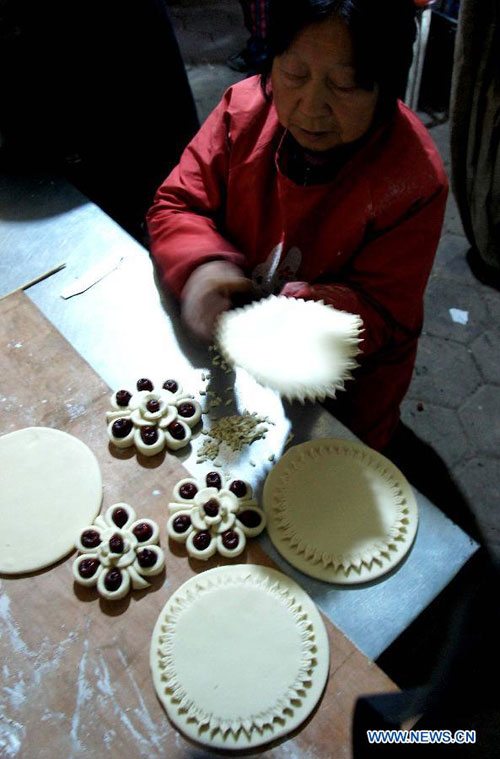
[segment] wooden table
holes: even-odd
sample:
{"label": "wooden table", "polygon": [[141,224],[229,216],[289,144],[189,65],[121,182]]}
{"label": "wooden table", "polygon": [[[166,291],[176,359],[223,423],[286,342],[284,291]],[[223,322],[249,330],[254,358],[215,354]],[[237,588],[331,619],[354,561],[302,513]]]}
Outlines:
{"label": "wooden table", "polygon": [[[109,407],[110,389],[22,292],[0,302],[0,434],[29,426],[50,426],[76,435],[92,449],[100,463],[104,483],[103,510],[117,501],[128,501],[140,515],[159,521],[162,545],[166,550],[167,568],[148,591],[135,592],[118,602],[106,602],[93,591],[74,584],[71,570],[74,554],[43,571],[14,578],[3,577],[0,584],[0,655],[3,685],[0,697],[0,757],[75,759],[199,758],[217,753],[190,744],[171,726],[155,694],[149,670],[150,637],[157,616],[171,594],[193,574],[227,562],[220,557],[207,562],[189,561],[181,551],[170,552],[166,536],[167,503],[174,483],[187,474],[176,455],[168,454],[146,459],[110,450],[105,430],[105,412]],[[313,716],[298,734],[263,753],[273,759],[323,759],[349,757],[351,721],[355,699],[362,694],[394,690],[396,686],[325,617],[331,650],[330,675],[322,701]],[[258,545],[251,543],[239,561],[274,566]]]}
{"label": "wooden table", "polygon": [[[211,357],[205,346],[195,345],[178,317],[178,304],[162,290],[146,250],[63,178],[54,175],[0,174],[0,297],[64,261],[67,268],[27,290],[28,297],[110,388],[133,386],[138,377],[146,376],[158,379],[171,371],[189,393],[201,390],[203,374],[211,369]],[[279,555],[264,533],[256,539],[267,555],[304,588],[330,620],[371,660],[376,660],[443,590],[478,548],[476,544],[424,496],[414,489],[419,511],[419,528],[409,559],[383,580],[348,591],[300,574]],[[290,432],[294,434],[293,444],[326,437],[353,439],[352,433],[318,404],[287,403],[239,369],[231,375],[217,373],[210,389],[225,397],[226,385],[233,386],[234,408],[221,407],[223,416],[248,409],[272,420],[265,440],[261,440],[232,457],[226,449],[223,462],[236,474],[250,482],[259,494],[271,467],[268,456],[281,457]],[[201,476],[212,467],[211,463],[197,464],[200,436],[177,457],[193,475]],[[95,271],[115,266],[121,258],[122,262],[94,286],[69,300],[59,296],[66,289],[96,276]],[[72,413],[79,412],[74,403]]]}

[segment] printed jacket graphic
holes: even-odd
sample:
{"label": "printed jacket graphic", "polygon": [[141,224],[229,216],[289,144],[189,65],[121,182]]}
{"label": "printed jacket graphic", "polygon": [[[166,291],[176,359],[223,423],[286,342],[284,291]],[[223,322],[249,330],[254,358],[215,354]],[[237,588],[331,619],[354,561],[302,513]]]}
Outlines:
{"label": "printed jacket graphic", "polygon": [[280,170],[280,150],[284,134],[273,105],[264,98],[258,77],[252,77],[231,87],[183,153],[180,162],[159,188],[148,218],[152,252],[167,287],[180,297],[189,275],[199,264],[223,258],[241,267],[264,292],[320,301],[361,316],[364,326],[360,368],[331,409],[361,439],[378,450],[385,447],[399,421],[399,405],[410,383],[423,316],[423,296],[440,236],[448,185],[441,159],[423,123],[400,102],[390,124],[380,127],[329,183],[306,186],[297,185]]}

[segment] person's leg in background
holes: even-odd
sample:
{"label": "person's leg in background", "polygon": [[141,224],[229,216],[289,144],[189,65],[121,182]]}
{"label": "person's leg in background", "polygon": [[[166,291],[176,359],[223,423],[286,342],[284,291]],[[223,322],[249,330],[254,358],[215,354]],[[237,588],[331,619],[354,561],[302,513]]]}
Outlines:
{"label": "person's leg in background", "polygon": [[227,61],[227,65],[235,71],[248,73],[249,76],[259,72],[261,66],[266,59],[267,51],[268,11],[268,0],[239,0],[243,11],[244,23],[250,34],[245,48],[241,51],[231,56]]}

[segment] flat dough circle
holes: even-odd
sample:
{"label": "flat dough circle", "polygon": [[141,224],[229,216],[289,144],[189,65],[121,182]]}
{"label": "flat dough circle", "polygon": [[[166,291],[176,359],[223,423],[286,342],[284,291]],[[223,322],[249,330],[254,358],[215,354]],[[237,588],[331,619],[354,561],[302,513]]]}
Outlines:
{"label": "flat dough circle", "polygon": [[351,375],[351,370],[358,366],[355,357],[359,352],[360,332],[363,324],[359,316],[338,310],[319,301],[305,301],[301,299],[273,296],[241,308],[223,312],[217,323],[215,338],[221,352],[226,360],[245,369],[262,384],[276,390],[287,399],[303,401],[333,397]]}
{"label": "flat dough circle", "polygon": [[417,505],[411,487],[402,473],[385,457],[363,444],[337,439],[318,439],[290,448],[270,472],[264,486],[263,501],[268,521],[267,528],[271,540],[281,555],[292,565],[309,576],[333,583],[352,584],[373,580],[389,571],[402,560],[411,548],[417,530],[418,518]]}
{"label": "flat dough circle", "polygon": [[0,573],[15,574],[39,570],[58,561],[72,550],[79,530],[92,523],[100,508],[102,497],[102,481],[98,462],[91,450],[79,439],[62,431],[41,427],[30,427],[0,436]]}
{"label": "flat dough circle", "polygon": [[262,745],[294,730],[309,716],[321,697],[328,676],[329,650],[327,634],[320,615],[311,599],[295,582],[276,570],[256,565],[220,566],[191,578],[174,593],[160,614],[153,631],[150,660],[154,684],[159,698],[172,722],[187,736],[209,747],[242,750]]}

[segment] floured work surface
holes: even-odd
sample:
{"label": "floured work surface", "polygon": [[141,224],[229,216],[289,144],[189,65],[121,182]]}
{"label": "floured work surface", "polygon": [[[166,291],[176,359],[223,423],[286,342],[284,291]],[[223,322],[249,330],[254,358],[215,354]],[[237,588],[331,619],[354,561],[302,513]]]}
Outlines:
{"label": "floured work surface", "polygon": [[[72,574],[73,553],[57,565],[31,575],[0,579],[0,658],[2,662],[0,697],[0,755],[15,757],[36,757],[70,756],[74,759],[143,756],[174,759],[217,754],[193,748],[171,725],[156,696],[149,668],[149,652],[154,623],[169,597],[194,574],[213,567],[232,563],[218,556],[206,562],[190,561],[174,545],[170,551],[166,538],[167,505],[176,482],[187,475],[177,456],[170,454],[144,459],[125,453],[111,453],[102,421],[109,404],[110,389],[29,301],[22,292],[0,302],[0,435],[29,426],[52,426],[80,438],[94,452],[100,464],[104,487],[103,509],[123,500],[160,524],[161,545],[166,551],[167,572],[153,578],[152,589],[127,595],[122,601],[106,602],[93,590],[74,586]],[[274,759],[349,757],[352,710],[356,698],[362,694],[395,689],[390,680],[349,642],[331,623],[325,620],[332,662],[326,691],[312,719],[294,736],[281,745],[265,749],[265,756]],[[237,562],[273,566],[258,546],[249,545]]]}

